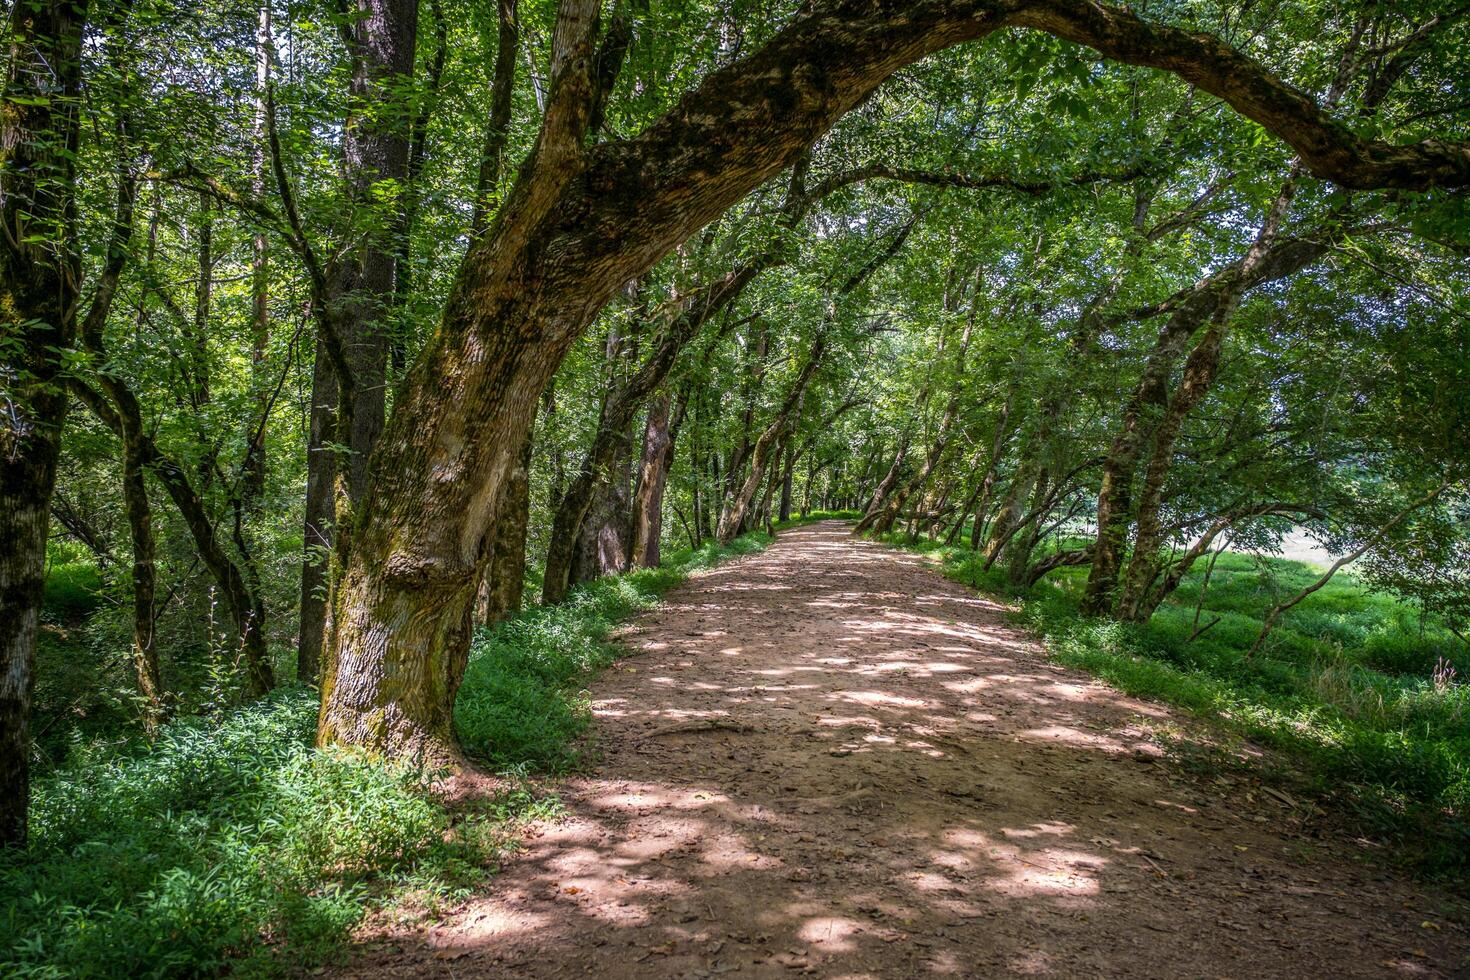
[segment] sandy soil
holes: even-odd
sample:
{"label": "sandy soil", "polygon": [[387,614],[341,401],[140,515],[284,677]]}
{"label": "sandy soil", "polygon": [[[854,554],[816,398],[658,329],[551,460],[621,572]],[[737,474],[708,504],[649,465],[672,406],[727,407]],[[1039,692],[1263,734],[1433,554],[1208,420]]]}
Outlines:
{"label": "sandy soil", "polygon": [[786,532],[770,550],[698,575],[622,635],[629,655],[594,684],[595,734],[603,754],[595,773],[562,786],[568,818],[533,830],[522,853],[473,900],[441,923],[371,941],[336,975],[452,977],[923,977],[927,976],[1302,977],[1470,975],[1470,943],[1430,894],[1346,855],[1346,846],[1312,838],[1304,808],[1241,781],[1191,775],[1161,754],[1149,732],[1199,727],[1048,661],[1031,637],[1005,622],[1004,609],[942,578],[919,558],[850,538],[840,523]]}

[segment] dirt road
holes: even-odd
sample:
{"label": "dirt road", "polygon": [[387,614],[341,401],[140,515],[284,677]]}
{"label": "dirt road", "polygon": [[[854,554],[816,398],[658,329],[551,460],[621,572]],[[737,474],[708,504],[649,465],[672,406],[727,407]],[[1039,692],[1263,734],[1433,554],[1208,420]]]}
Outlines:
{"label": "dirt road", "polygon": [[365,953],[340,975],[467,977],[924,977],[929,976],[1216,977],[1457,976],[1470,971],[1466,934],[1438,916],[1434,897],[1309,837],[1288,802],[1242,783],[1188,774],[1163,757],[1149,733],[1186,727],[1165,708],[1130,699],[1082,674],[1055,666],[994,604],[939,576],[917,557],[850,538],[844,525],[828,522],[785,533],[769,550],[696,576],[623,634],[628,656],[594,683],[595,734],[603,755],[595,773],[562,787],[569,818],[541,829],[480,896],[431,931],[400,935],[391,947]]}

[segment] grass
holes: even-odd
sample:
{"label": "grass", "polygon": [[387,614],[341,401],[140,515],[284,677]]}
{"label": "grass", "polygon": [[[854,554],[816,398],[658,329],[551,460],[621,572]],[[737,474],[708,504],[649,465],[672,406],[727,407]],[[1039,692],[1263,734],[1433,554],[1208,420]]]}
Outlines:
{"label": "grass", "polygon": [[764,547],[770,537],[754,533],[720,549],[712,545],[675,554],[664,568],[605,578],[577,591],[563,606],[531,609],[477,637],[455,714],[467,749],[509,776],[504,794],[448,808],[428,788],[428,773],[351,754],[313,748],[317,695],[305,687],[284,688],[245,708],[174,722],[151,744],[100,739],[75,745],[65,762],[38,778],[33,788],[32,839],[25,852],[0,854],[0,976],[16,978],[245,976],[301,971],[340,948],[369,911],[408,915],[463,897],[515,843],[519,824],[553,814],[559,804],[530,781],[531,774],[566,771],[582,757],[577,743],[590,718],[583,684],[614,655],[606,636],[616,623],[649,605],[692,571]]}
{"label": "grass", "polygon": [[469,752],[494,766],[524,763],[544,772],[564,772],[579,763],[583,750],[578,741],[591,717],[584,683],[600,668],[611,662],[619,652],[606,638],[614,626],[655,603],[668,590],[697,569],[709,567],[730,556],[750,553],[764,548],[771,538],[759,532],[740,537],[724,548],[708,542],[702,547],[674,553],[661,568],[605,577],[576,590],[566,602],[552,607],[535,606],[479,635],[473,645],[463,686],[456,703],[455,718],[461,741]]}
{"label": "grass", "polygon": [[82,753],[34,786],[31,843],[25,852],[0,860],[0,975],[19,977],[173,977],[232,972],[248,975],[313,961],[343,939],[372,904],[410,895],[449,897],[477,879],[494,843],[485,825],[471,822],[451,832],[449,816],[424,789],[420,773],[350,755],[314,750],[316,693],[294,686],[219,719],[191,719],[173,724],[146,751]]}
{"label": "grass", "polygon": [[[1216,720],[1237,734],[1278,749],[1294,768],[1299,788],[1336,801],[1357,831],[1391,843],[1397,856],[1423,874],[1462,881],[1470,867],[1470,684],[1470,651],[1448,631],[1392,596],[1371,593],[1346,572],[1285,615],[1260,652],[1248,657],[1269,607],[1316,579],[1320,571],[1300,561],[1228,553],[1219,558],[1206,590],[1200,565],[1147,625],[1134,626],[1080,616],[1077,610],[1086,568],[1063,569],[1027,592],[1009,589],[997,573],[985,574],[974,551],[894,538],[893,542],[937,554],[950,578],[1020,600],[1019,619],[1042,636],[1050,653],[1061,662],[1087,670],[1131,694],[1174,704]],[[1191,639],[1197,625],[1209,627]]]}

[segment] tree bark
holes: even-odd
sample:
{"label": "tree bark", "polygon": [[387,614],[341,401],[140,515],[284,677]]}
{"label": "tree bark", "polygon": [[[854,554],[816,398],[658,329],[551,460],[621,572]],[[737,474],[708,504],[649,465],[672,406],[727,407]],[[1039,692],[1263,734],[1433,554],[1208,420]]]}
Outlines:
{"label": "tree bark", "polygon": [[658,568],[661,563],[662,509],[667,480],[674,460],[677,436],[687,409],[688,393],[681,392],[677,409],[671,413],[672,393],[665,392],[651,401],[646,419],[639,478],[635,501],[632,558],[632,566],[640,568]]}
{"label": "tree bark", "polygon": [[0,847],[25,844],[28,830],[30,731],[36,640],[44,585],[49,519],[62,431],[68,407],[61,353],[73,349],[78,334],[75,314],[81,271],[75,212],[75,169],[81,72],[81,42],[87,5],[45,0],[11,7],[0,132],[0,305],[5,339],[17,343],[1,381],[11,423],[0,436]]}
{"label": "tree bark", "polygon": [[152,521],[152,511],[147,493],[143,456],[137,436],[123,438],[122,487],[130,534],[132,557],[133,627],[132,655],[137,685],[142,704],[142,723],[150,736],[155,734],[166,716],[162,676],[154,633],[156,614],[156,543]]}
{"label": "tree bark", "polygon": [[777,519],[782,522],[790,520],[793,501],[793,477],[798,454],[794,443],[788,450],[785,463],[782,472],[778,514]]}
{"label": "tree bark", "polygon": [[490,558],[483,574],[477,602],[476,620],[480,626],[491,626],[521,610],[524,593],[526,542],[530,510],[530,474],[533,440],[528,437],[517,463],[508,476],[508,483],[494,526],[495,537]]}
{"label": "tree bark", "polygon": [[1284,239],[1271,247],[1244,273],[1240,261],[1212,275],[1177,301],[1145,364],[1142,375],[1122,413],[1119,427],[1105,459],[1097,509],[1097,538],[1082,607],[1090,615],[1110,614],[1117,604],[1119,581],[1133,517],[1135,470],[1169,402],[1171,375],[1196,331],[1225,310],[1226,316],[1248,289],[1295,273],[1327,252],[1331,237]]}
{"label": "tree bark", "polygon": [[826,350],[826,330],[825,325],[814,341],[810,352],[775,417],[758,437],[750,455],[750,473],[735,494],[720,518],[715,536],[722,545],[727,544],[737,536],[744,525],[750,506],[764,478],[769,459],[778,440],[784,437],[792,415],[799,404],[813,375],[823,360]]}
{"label": "tree bark", "polygon": [[852,533],[859,534],[867,530],[878,518],[900,478],[911,440],[911,432],[906,430],[901,438],[893,461],[888,470],[875,488],[870,498],[863,517],[854,528]]}
{"label": "tree bark", "polygon": [[624,572],[629,568],[632,547],[631,532],[633,509],[632,491],[634,438],[630,423],[610,434],[609,443],[611,447],[605,466],[596,471],[589,502],[585,508],[575,535],[568,581],[569,586],[585,584],[606,575]]}
{"label": "tree bark", "polygon": [[[366,489],[369,456],[384,426],[390,341],[384,314],[394,300],[396,244],[388,230],[401,224],[400,220],[379,221],[378,230],[356,236],[354,248],[342,256],[325,286],[317,365],[314,370],[307,458],[307,488],[297,676],[310,683],[318,679],[322,649],[332,625],[328,608],[333,590],[331,553],[344,544],[343,535],[350,532],[353,512]],[[364,214],[380,210],[373,190],[383,181],[407,181],[410,109],[405,101],[413,75],[418,17],[418,0],[355,0],[352,21],[341,28],[351,62],[348,111],[342,145],[342,173],[349,197]],[[327,344],[338,344],[349,370],[346,376],[324,355]],[[346,448],[339,460],[338,445]]]}
{"label": "tree bark", "polygon": [[[727,275],[685,295],[672,308],[662,311],[662,325],[655,330],[655,345],[633,376],[609,393],[602,406],[591,447],[556,508],[547,553],[542,599],[544,605],[563,601],[571,584],[614,570],[596,557],[601,553],[625,568],[629,554],[623,534],[614,533],[614,527],[605,526],[601,545],[583,538],[582,529],[604,478],[621,453],[631,456],[629,427],[643,401],[669,376],[683,347],[722,310],[728,307],[769,263],[761,257],[733,269]],[[582,555],[581,569],[574,574],[574,552]],[[603,501],[612,508],[613,500]]]}
{"label": "tree bark", "polygon": [[338,390],[334,366],[325,352],[319,352],[315,359],[309,411],[306,478],[304,540],[299,607],[300,612],[297,660],[297,679],[312,686],[320,681],[323,648],[330,629],[329,617],[330,555],[333,547],[335,510],[334,499],[337,464],[336,452],[333,448]]}

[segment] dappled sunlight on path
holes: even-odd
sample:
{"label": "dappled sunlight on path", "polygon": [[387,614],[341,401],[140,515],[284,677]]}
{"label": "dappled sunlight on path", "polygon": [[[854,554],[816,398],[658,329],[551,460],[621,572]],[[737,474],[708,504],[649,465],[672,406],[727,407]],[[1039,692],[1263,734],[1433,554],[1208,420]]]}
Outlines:
{"label": "dappled sunlight on path", "polygon": [[630,652],[592,687],[602,757],[595,774],[566,783],[567,819],[538,829],[501,876],[440,925],[364,955],[343,975],[684,977],[729,976],[919,977],[924,976],[1439,976],[1455,972],[1462,934],[1422,930],[1425,899],[1400,883],[1328,855],[1309,855],[1291,810],[1278,802],[1186,777],[1165,759],[1151,735],[1179,727],[1169,713],[1048,662],[1029,637],[1005,621],[1001,607],[939,577],[919,558],[848,537],[845,525],[829,522],[785,533],[770,550],[698,575],[620,636]]}

